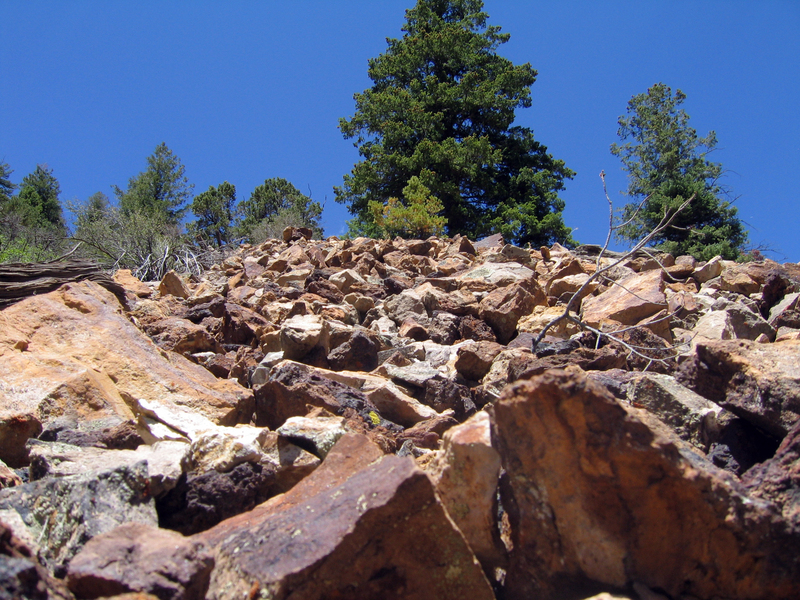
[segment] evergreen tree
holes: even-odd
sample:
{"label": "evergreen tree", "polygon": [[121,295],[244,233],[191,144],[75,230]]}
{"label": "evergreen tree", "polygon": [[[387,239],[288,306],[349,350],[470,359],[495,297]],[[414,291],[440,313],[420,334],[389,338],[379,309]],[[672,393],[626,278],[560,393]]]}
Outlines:
{"label": "evergreen tree", "polygon": [[9,201],[17,186],[11,182],[9,178],[13,172],[7,163],[0,163],[0,211],[7,201]]}
{"label": "evergreen tree", "polygon": [[[620,116],[618,134],[624,145],[612,144],[611,153],[620,158],[628,175],[628,195],[636,200],[622,208],[622,221],[629,223],[616,232],[621,240],[637,241],[653,230],[667,212],[673,212],[694,193],[695,198],[673,221],[670,228],[654,241],[660,249],[674,255],[689,254],[704,261],[718,254],[727,259],[737,258],[747,240],[747,234],[734,206],[720,198],[723,192],[718,182],[723,171],[721,164],[708,161],[707,156],[718,144],[713,130],[704,138],[698,138],[697,132],[689,124],[689,116],[680,107],[687,96],[679,89],[674,95],[668,86],[658,82],[644,94],[635,95],[628,103],[627,116]],[[637,207],[647,197],[642,208]]]}
{"label": "evergreen tree", "polygon": [[240,203],[238,210],[241,219],[237,227],[238,234],[253,241],[266,237],[277,237],[285,226],[299,226],[311,228],[317,238],[323,234],[320,222],[322,207],[298,190],[289,182],[282,178],[266,179],[262,185],[255,188],[249,199]]}
{"label": "evergreen tree", "polygon": [[403,198],[403,191],[414,176],[441,202],[448,235],[459,233],[477,237],[497,231],[519,244],[574,243],[562,219],[564,203],[558,196],[565,180],[575,175],[560,160],[555,160],[534,137],[530,129],[513,125],[516,109],[531,106],[530,88],[538,74],[528,63],[516,66],[496,53],[499,46],[510,39],[496,26],[488,26],[481,0],[418,0],[415,7],[407,11],[402,39],[388,39],[388,51],[369,61],[368,74],[374,85],[355,97],[356,111],[352,118],[339,120],[344,138],[353,139],[362,159],[344,179],[343,185],[335,189],[337,202],[347,203],[357,225],[368,234],[376,230],[370,202],[387,203],[390,198]]}
{"label": "evergreen tree", "polygon": [[186,203],[191,199],[194,186],[185,175],[185,168],[178,157],[167,147],[165,143],[161,143],[147,160],[148,166],[146,170],[131,178],[126,192],[114,185],[114,192],[118,199],[120,208],[125,213],[140,212],[165,218],[170,224],[177,225],[186,210]]}
{"label": "evergreen tree", "polygon": [[59,183],[53,175],[52,170],[45,165],[37,165],[36,169],[22,180],[18,200],[18,210],[28,215],[28,226],[38,225],[46,227],[52,227],[58,230],[65,230],[65,224],[59,197],[61,191]]}
{"label": "evergreen tree", "polygon": [[229,241],[233,219],[233,210],[236,200],[236,190],[234,185],[226,181],[216,187],[210,186],[208,190],[197,195],[192,202],[191,207],[193,214],[197,217],[197,221],[191,225],[191,229],[214,240],[217,246],[221,246]]}

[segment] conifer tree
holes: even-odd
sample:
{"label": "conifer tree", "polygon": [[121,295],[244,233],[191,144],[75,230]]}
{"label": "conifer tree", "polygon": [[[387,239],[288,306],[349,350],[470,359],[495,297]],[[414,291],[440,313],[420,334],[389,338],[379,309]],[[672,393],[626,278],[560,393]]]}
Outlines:
{"label": "conifer tree", "polygon": [[612,144],[611,153],[620,158],[628,175],[628,194],[635,201],[622,208],[621,220],[628,223],[616,232],[621,240],[637,241],[654,229],[667,212],[672,212],[694,194],[692,202],[674,218],[670,227],[654,240],[658,248],[674,255],[689,254],[700,260],[707,260],[718,254],[727,259],[737,259],[747,240],[747,233],[735,207],[721,198],[723,190],[719,183],[723,170],[721,164],[709,161],[707,157],[717,146],[716,134],[712,130],[705,138],[699,138],[695,129],[689,125],[689,117],[681,107],[687,96],[679,89],[673,96],[671,89],[661,82],[648,89],[647,93],[635,95],[628,103],[627,116],[620,116],[618,134],[623,144]]}
{"label": "conifer tree", "polygon": [[336,192],[336,201],[347,204],[358,229],[369,235],[378,231],[369,203],[387,204],[390,198],[400,199],[414,177],[442,204],[447,233],[477,237],[496,232],[519,244],[574,243],[562,217],[565,202],[557,196],[573,173],[561,161],[553,158],[528,128],[513,125],[517,108],[531,107],[531,87],[537,74],[530,64],[514,65],[496,52],[510,38],[496,26],[489,26],[481,0],[418,0],[414,8],[407,11],[403,38],[388,40],[388,51],[369,61],[368,74],[374,85],[355,97],[356,113],[349,119],[340,119],[340,128],[346,139],[353,139],[361,158]]}

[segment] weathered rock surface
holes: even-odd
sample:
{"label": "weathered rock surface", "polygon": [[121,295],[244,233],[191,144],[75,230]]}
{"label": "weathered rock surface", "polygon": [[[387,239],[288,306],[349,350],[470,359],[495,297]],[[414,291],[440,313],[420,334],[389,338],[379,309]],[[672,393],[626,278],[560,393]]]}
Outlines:
{"label": "weathered rock surface", "polygon": [[[38,554],[45,564],[59,576],[63,575],[66,565],[88,540],[123,523],[132,522],[157,525],[154,501],[149,494],[149,480],[145,461],[131,466],[123,466],[111,470],[36,481],[0,491],[0,517],[13,527],[19,537],[36,540]],[[7,520],[9,516],[16,519],[13,523]],[[15,522],[24,529],[16,529]]]}
{"label": "weathered rock surface", "polygon": [[[336,467],[317,471],[288,493],[246,514],[221,524],[197,538],[214,548],[216,562],[208,597],[218,600],[244,597],[251,591],[272,598],[383,598],[399,594],[405,598],[493,598],[492,590],[464,539],[451,522],[435,494],[431,482],[408,458],[386,457],[353,473],[352,468],[340,473]],[[338,451],[335,446],[329,457]]]}
{"label": "weathered rock surface", "polygon": [[774,505],[747,497],[745,489],[693,453],[681,450],[680,441],[664,428],[649,423],[647,414],[626,407],[582,375],[555,371],[509,388],[493,408],[493,438],[509,475],[504,501],[511,519],[513,547],[505,590],[507,598],[576,598],[598,583],[619,588],[637,582],[663,590],[672,597],[787,598],[800,594],[799,534],[782,522]]}
{"label": "weathered rock surface", "polygon": [[794,340],[780,342],[773,344],[764,344],[743,340],[698,342],[692,357],[681,365],[677,378],[683,384],[778,438],[783,438],[800,418],[800,341]]}
{"label": "weathered rock surface", "polygon": [[[0,582],[56,597],[69,557],[124,522],[138,523],[135,541],[109,535],[120,558],[101,564],[95,553],[87,581],[112,581],[117,600],[203,596],[190,582],[209,583],[208,598],[304,597],[351,598],[417,597],[582,598],[604,592],[645,600],[703,600],[792,597],[796,595],[798,511],[796,374],[794,366],[800,335],[800,266],[763,261],[743,264],[639,252],[602,273],[571,305],[576,312],[536,339],[595,272],[624,256],[595,247],[520,249],[495,236],[473,243],[465,238],[414,240],[312,240],[309,232],[289,227],[282,239],[221,250],[226,257],[198,275],[170,274],[161,282],[141,282],[121,271],[111,283],[117,297],[78,277],[4,309],[0,337],[0,462],[0,517],[30,550],[27,557],[0,555]],[[218,564],[210,578],[201,560],[183,552],[201,542]],[[579,317],[600,331],[582,331]],[[139,591],[116,594],[136,581]]]}
{"label": "weathered rock surface", "polygon": [[491,444],[491,426],[488,413],[481,411],[461,425],[452,428],[445,432],[442,452],[435,460],[429,470],[437,492],[448,513],[464,534],[468,543],[488,574],[493,575],[494,568],[505,566],[506,554],[497,525],[497,487],[501,466],[500,456]]}
{"label": "weathered rock surface", "polygon": [[133,420],[140,398],[187,407],[219,423],[232,424],[249,418],[253,408],[252,393],[231,381],[217,379],[203,368],[176,354],[163,353],[126,318],[118,301],[111,293],[90,281],[65,285],[56,291],[26,299],[4,310],[4,326],[0,334],[0,367],[4,374],[0,397],[0,458],[13,466],[25,465],[24,440],[37,435],[49,420],[66,415],[81,420],[112,416]]}
{"label": "weathered rock surface", "polygon": [[214,564],[213,556],[199,543],[176,533],[141,524],[129,523],[118,527],[89,541],[68,565],[67,580],[69,588],[79,599],[93,599],[105,596],[113,596],[128,592],[149,592],[161,600],[203,600],[208,587],[209,577]]}

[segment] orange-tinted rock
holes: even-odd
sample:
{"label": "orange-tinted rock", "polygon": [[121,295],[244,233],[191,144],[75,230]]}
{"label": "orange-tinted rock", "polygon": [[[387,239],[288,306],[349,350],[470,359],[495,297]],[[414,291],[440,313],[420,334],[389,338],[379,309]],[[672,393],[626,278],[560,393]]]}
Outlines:
{"label": "orange-tinted rock", "polygon": [[513,547],[506,583],[506,599],[581,597],[580,593],[597,585],[621,587],[637,582],[664,591],[672,597],[787,598],[800,595],[800,534],[789,527],[772,504],[752,501],[737,482],[690,451],[659,422],[643,411],[627,407],[582,375],[554,371],[509,388],[492,409],[494,423],[493,438],[508,473],[508,488],[503,500],[511,518]]}
{"label": "orange-tinted rock", "polygon": [[617,321],[626,325],[635,325],[640,321],[655,314],[667,306],[666,297],[664,293],[664,284],[661,270],[653,270],[631,276],[624,279],[600,295],[584,299],[582,306],[582,318],[589,326],[596,326],[604,320],[609,319]]}
{"label": "orange-tinted rock", "polygon": [[[222,523],[198,538],[214,546],[216,561],[209,594],[217,599],[246,597],[251,591],[276,600],[287,598],[384,598],[398,595],[409,599],[450,598],[493,599],[493,593],[477,561],[459,532],[448,518],[427,476],[408,458],[388,456],[355,472],[352,459],[339,462],[338,468],[319,469],[287,494],[276,498],[249,513]],[[339,461],[336,445],[329,455]]]}
{"label": "orange-tinted rock", "polygon": [[[249,420],[253,407],[252,393],[231,381],[219,380],[202,367],[179,355],[161,350],[126,318],[118,301],[111,293],[91,281],[64,285],[54,292],[29,298],[3,310],[4,326],[0,332],[0,369],[3,373],[3,385],[0,389],[0,458],[15,467],[24,461],[24,441],[53,419],[64,416],[84,420],[114,415],[124,420],[132,420],[140,398],[167,405],[172,404],[195,410],[217,423],[228,424]],[[21,339],[26,342],[26,350],[15,349]]]}
{"label": "orange-tinted rock", "polygon": [[480,301],[480,317],[492,327],[499,343],[506,344],[513,338],[516,332],[517,324],[521,317],[530,314],[536,305],[546,304],[546,299],[542,290],[535,283],[531,287],[534,293],[530,293],[523,285],[512,284],[505,287],[495,289]]}
{"label": "orange-tinted rock", "polygon": [[488,372],[494,359],[504,349],[502,345],[488,341],[483,341],[473,344],[466,344],[460,347],[457,352],[457,358],[455,364],[455,368],[466,380],[479,381]]}

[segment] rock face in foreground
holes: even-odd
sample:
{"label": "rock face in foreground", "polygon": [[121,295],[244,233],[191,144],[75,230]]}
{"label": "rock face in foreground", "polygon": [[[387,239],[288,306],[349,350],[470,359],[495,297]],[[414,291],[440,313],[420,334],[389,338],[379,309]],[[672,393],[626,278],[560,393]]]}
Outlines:
{"label": "rock face in foreground", "polygon": [[506,585],[507,598],[576,598],[596,585],[623,588],[636,582],[666,591],[671,597],[726,598],[788,598],[800,595],[800,538],[781,519],[775,505],[748,497],[743,486],[681,444],[680,440],[658,424],[644,411],[628,408],[581,374],[554,371],[509,388],[493,407],[494,437],[508,474],[508,495],[504,497],[510,513],[514,547]]}
{"label": "rock face in foreground", "polygon": [[[125,298],[88,281],[74,281],[39,296],[20,297],[0,312],[0,598],[153,600],[299,598],[433,598],[695,600],[767,600],[800,597],[800,415],[797,365],[800,361],[800,266],[767,261],[745,264],[648,253],[624,257],[595,248],[516,248],[496,236],[474,243],[464,238],[415,240],[312,240],[308,230],[289,228],[281,239],[221,250],[224,259],[197,275],[169,273],[159,282],[141,282],[128,271],[115,274]],[[573,313],[555,324],[570,302]]]}
{"label": "rock face in foreground", "polygon": [[278,600],[291,598],[318,599],[328,598],[379,599],[395,596],[411,599],[446,598],[493,599],[492,589],[461,534],[447,516],[428,477],[408,458],[386,456],[352,473],[353,469],[366,462],[359,455],[377,455],[376,449],[370,450],[368,440],[344,438],[331,450],[329,467],[315,472],[285,495],[217,526],[196,538],[216,548],[216,563],[208,598],[223,600],[246,597],[250,592]]}

